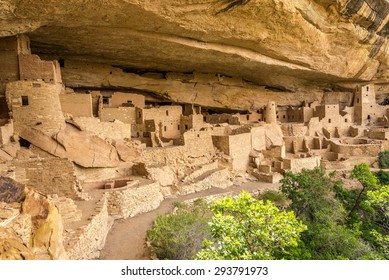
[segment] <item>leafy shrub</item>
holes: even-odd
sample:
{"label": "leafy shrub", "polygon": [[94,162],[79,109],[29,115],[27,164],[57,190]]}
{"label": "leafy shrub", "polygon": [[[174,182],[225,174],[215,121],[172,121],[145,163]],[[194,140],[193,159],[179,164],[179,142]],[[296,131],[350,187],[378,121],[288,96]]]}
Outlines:
{"label": "leafy shrub", "polygon": [[242,192],[238,197],[228,197],[218,200],[211,204],[211,209],[214,215],[210,224],[213,241],[207,240],[205,243],[205,248],[197,254],[197,259],[208,260],[246,260],[273,259],[282,253],[287,254],[287,249],[298,245],[300,238],[300,233],[307,229],[304,224],[296,219],[292,211],[287,212],[281,211],[269,201],[265,202],[254,198],[246,192]]}
{"label": "leafy shrub", "polygon": [[384,152],[380,152],[378,157],[379,159],[379,164],[380,168],[389,168],[389,151],[382,151]]}
{"label": "leafy shrub", "polygon": [[274,203],[277,207],[282,208],[286,207],[288,203],[288,200],[286,196],[282,192],[271,190],[267,190],[259,195],[258,198],[263,200],[266,201],[270,201]]}
{"label": "leafy shrub", "polygon": [[210,219],[210,212],[206,203],[201,200],[196,200],[193,205],[179,204],[175,205],[177,209],[175,213],[170,214],[157,217],[152,228],[147,231],[147,240],[150,244],[150,249],[151,253],[156,255],[159,259],[182,260],[186,260],[193,259],[198,251],[201,250],[202,241],[210,237],[210,232],[208,222]]}
{"label": "leafy shrub", "polygon": [[[299,173],[295,174],[291,173],[286,173],[284,179],[281,180],[281,189],[292,202],[289,208],[295,211],[297,217],[300,217],[308,227],[308,230],[302,233],[301,238],[302,241],[299,246],[299,250],[294,250],[295,255],[290,256],[291,259],[299,259],[303,258],[314,259],[369,259],[374,258],[374,254],[368,244],[360,238],[360,232],[356,229],[348,226],[347,221],[348,213],[341,202],[335,195],[334,190],[344,190],[341,186],[341,182],[335,181],[332,174],[328,175],[321,168],[316,168],[312,170],[303,170]],[[342,193],[343,199],[353,204],[354,200],[348,196],[348,193]],[[365,184],[374,183],[374,179],[367,175]],[[358,173],[363,173],[363,169]]]}
{"label": "leafy shrub", "polygon": [[375,175],[379,181],[381,185],[389,185],[389,172],[383,170],[379,170],[379,171],[375,173]]}

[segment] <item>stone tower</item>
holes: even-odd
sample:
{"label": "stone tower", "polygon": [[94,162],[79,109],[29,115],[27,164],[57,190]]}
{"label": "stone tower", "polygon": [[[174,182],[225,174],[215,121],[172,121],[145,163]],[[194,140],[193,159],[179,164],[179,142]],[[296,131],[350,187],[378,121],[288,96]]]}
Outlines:
{"label": "stone tower", "polygon": [[375,110],[376,105],[375,91],[374,84],[369,84],[357,88],[354,97],[354,119],[355,123],[359,124],[363,124],[373,119],[376,115]]}
{"label": "stone tower", "polygon": [[269,101],[268,104],[265,109],[265,119],[266,123],[272,124],[277,122],[277,116],[276,109],[277,109],[276,105],[274,101]]}

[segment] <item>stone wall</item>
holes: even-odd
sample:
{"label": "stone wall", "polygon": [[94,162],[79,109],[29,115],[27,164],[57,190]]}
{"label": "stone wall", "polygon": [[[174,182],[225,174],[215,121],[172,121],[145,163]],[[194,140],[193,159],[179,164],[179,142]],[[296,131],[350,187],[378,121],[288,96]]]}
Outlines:
{"label": "stone wall", "polygon": [[[243,133],[239,134],[222,136],[212,136],[214,146],[225,154],[231,157],[231,161],[230,168],[236,171],[244,171],[247,169],[249,162],[249,155],[252,149],[252,137],[253,137],[251,133]],[[261,145],[256,145],[257,149],[262,147],[260,137],[257,143]],[[261,134],[261,129],[257,131]],[[256,138],[255,133],[254,134],[254,138]]]}
{"label": "stone wall", "polygon": [[182,106],[160,106],[162,107],[148,108],[137,111],[137,123],[143,123],[147,120],[154,120],[154,121],[159,132],[161,138],[172,139],[177,139],[181,137],[180,121],[182,113]]}
{"label": "stone wall", "polygon": [[70,114],[74,117],[93,117],[92,104],[92,99],[90,94],[79,94],[72,93],[68,94],[61,94],[59,95],[62,111],[64,113]]}
{"label": "stone wall", "polygon": [[37,55],[19,55],[19,62],[20,80],[42,80],[48,83],[60,83],[62,82],[60,70],[60,67],[57,61],[44,61],[40,59]]}
{"label": "stone wall", "polygon": [[118,189],[106,190],[105,189],[108,203],[108,213],[115,218],[125,218],[134,216],[140,213],[147,212],[156,209],[160,204],[163,199],[163,196],[160,190],[160,187],[158,183],[147,183],[139,186],[139,183],[135,183],[135,185],[123,187]]}
{"label": "stone wall", "polygon": [[27,187],[38,191],[42,193],[51,195],[56,194],[59,196],[63,196],[75,199],[79,199],[83,197],[82,193],[75,174],[73,163],[65,159],[51,158],[49,159],[40,159],[24,161],[15,161],[14,164],[18,172],[15,172],[15,179],[25,183]]}
{"label": "stone wall", "polygon": [[331,151],[333,152],[344,155],[345,157],[356,156],[377,156],[378,154],[381,150],[381,143],[361,144],[342,144],[337,141],[331,140],[330,139]]}
{"label": "stone wall", "polygon": [[251,144],[253,149],[258,151],[265,150],[266,148],[266,140],[265,131],[264,127],[252,127],[251,130]]}
{"label": "stone wall", "polygon": [[146,148],[142,153],[140,160],[142,162],[157,164],[168,164],[177,165],[178,161],[179,163],[188,165],[193,166],[204,163],[208,163],[211,159],[215,152],[212,142],[211,135],[209,131],[201,131],[198,132],[190,131],[184,133],[182,141],[183,141],[183,146],[173,146],[161,148]]}
{"label": "stone wall", "polygon": [[321,160],[320,156],[311,156],[313,157],[297,158],[285,158],[283,162],[283,165],[284,169],[295,173],[300,171],[305,168],[306,169],[312,169],[320,166],[320,160]]}
{"label": "stone wall", "polygon": [[101,138],[104,139],[122,140],[126,138],[131,138],[131,125],[124,123],[120,121],[108,122],[100,121],[99,119],[95,118],[81,117],[73,118],[74,122],[78,125],[84,130],[88,131],[95,134]]}
{"label": "stone wall", "polygon": [[14,132],[13,129],[13,125],[11,122],[0,127],[0,145],[5,145],[9,143]]}
{"label": "stone wall", "polygon": [[12,116],[14,123],[14,128],[15,134],[19,134],[27,127],[34,127],[49,135],[53,134],[64,128],[65,124],[64,117],[62,113],[61,106],[59,99],[59,95],[63,89],[60,84],[50,84],[43,82],[17,81],[8,84],[6,92],[8,106],[9,106],[12,112]]}
{"label": "stone wall", "polygon": [[243,134],[231,135],[229,137],[229,154],[232,158],[233,159],[232,164],[232,169],[236,171],[246,171],[247,168],[249,163],[249,155],[251,151],[251,134],[249,133],[241,133]]}
{"label": "stone wall", "polygon": [[132,93],[114,92],[109,100],[109,107],[114,108],[124,107],[123,106],[123,104],[130,105],[130,104],[136,107],[140,108],[144,108],[145,104],[145,97],[142,95]]}
{"label": "stone wall", "polygon": [[60,197],[57,195],[52,195],[51,198],[54,202],[56,206],[58,209],[60,216],[61,214],[62,221],[65,226],[72,223],[80,220],[82,216],[82,211],[80,210],[72,199],[67,197]]}
{"label": "stone wall", "polygon": [[105,195],[103,195],[96,204],[93,215],[89,217],[89,223],[78,228],[73,232],[68,233],[65,237],[65,249],[70,259],[75,260],[91,260],[99,257],[100,251],[104,246],[107,234],[112,224],[110,222],[107,205],[107,200]]}
{"label": "stone wall", "polygon": [[131,124],[135,124],[136,122],[136,109],[133,107],[121,107],[117,108],[102,108],[100,113],[100,117],[101,121],[110,122],[116,120],[118,120],[124,123]]}

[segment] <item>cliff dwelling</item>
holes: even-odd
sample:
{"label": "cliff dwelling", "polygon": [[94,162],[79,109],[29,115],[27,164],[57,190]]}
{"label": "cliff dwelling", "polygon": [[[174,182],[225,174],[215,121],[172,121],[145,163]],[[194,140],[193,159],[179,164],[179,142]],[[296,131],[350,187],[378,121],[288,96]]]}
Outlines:
{"label": "cliff dwelling", "polygon": [[[207,196],[217,192],[227,192],[234,188],[277,189],[285,173],[321,167],[328,171],[346,171],[363,162],[376,168],[378,153],[389,149],[389,86],[387,30],[389,16],[378,13],[373,17],[381,20],[374,30],[363,26],[361,16],[353,15],[347,1],[338,1],[341,9],[330,1],[304,1],[288,7],[276,7],[265,1],[273,10],[293,9],[293,26],[286,26],[281,17],[266,25],[258,19],[265,14],[252,2],[233,8],[216,8],[201,1],[185,12],[166,1],[125,4],[122,10],[118,10],[107,1],[96,2],[96,10],[112,10],[112,15],[98,15],[85,4],[58,0],[58,11],[40,15],[27,12],[26,7],[19,7],[16,15],[1,11],[0,50],[0,239],[9,240],[20,253],[3,258],[46,259],[97,259],[111,258],[103,253],[112,224],[157,209],[166,199],[179,199],[191,195]],[[307,14],[300,15],[306,2],[312,3]],[[248,18],[254,14],[257,22],[250,28]],[[34,1],[33,6],[43,5],[43,1]],[[279,28],[286,34],[274,35]],[[340,35],[333,35],[335,28]],[[44,234],[49,229],[53,234]]]}

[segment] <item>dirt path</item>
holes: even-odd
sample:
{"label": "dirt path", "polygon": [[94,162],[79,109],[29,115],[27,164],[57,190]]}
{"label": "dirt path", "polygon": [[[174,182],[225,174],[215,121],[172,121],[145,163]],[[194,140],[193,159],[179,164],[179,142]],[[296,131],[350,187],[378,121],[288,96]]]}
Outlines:
{"label": "dirt path", "polygon": [[100,259],[105,260],[141,260],[150,259],[144,247],[144,243],[147,229],[151,227],[153,222],[157,216],[167,213],[173,209],[173,203],[203,197],[230,192],[238,192],[241,190],[254,191],[258,189],[262,190],[271,189],[275,190],[278,189],[278,185],[258,182],[251,182],[225,189],[212,188],[208,190],[174,198],[165,199],[157,209],[149,212],[140,214],[132,218],[117,220],[114,224],[107,237],[105,245],[100,255]]}

